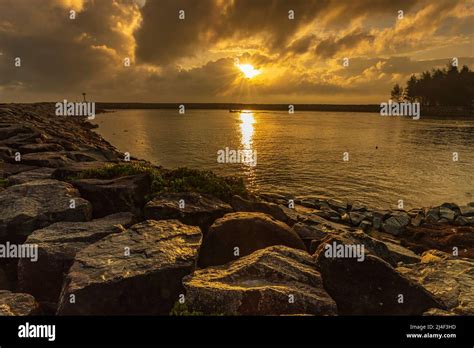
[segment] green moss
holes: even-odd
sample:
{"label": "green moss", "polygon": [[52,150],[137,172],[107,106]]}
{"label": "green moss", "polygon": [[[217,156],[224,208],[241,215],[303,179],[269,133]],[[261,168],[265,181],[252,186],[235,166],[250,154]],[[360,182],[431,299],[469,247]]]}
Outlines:
{"label": "green moss", "polygon": [[174,305],[169,314],[171,316],[228,316],[227,314],[219,313],[214,313],[206,314],[202,312],[189,310],[189,309],[186,304],[182,304],[178,300]]}
{"label": "green moss", "polygon": [[223,177],[218,176],[211,171],[204,171],[186,168],[180,168],[175,170],[167,171],[162,175],[163,180],[159,188],[158,193],[167,192],[194,192],[210,194],[223,200],[229,202],[234,194],[245,195],[247,191],[243,180],[239,178]]}
{"label": "green moss", "polygon": [[8,181],[9,180],[5,179],[0,178],[0,187],[7,187],[8,185]]}
{"label": "green moss", "polygon": [[127,163],[125,164],[111,164],[99,169],[93,169],[82,172],[78,178],[89,178],[110,179],[123,176],[134,175],[144,173],[148,173],[152,180],[152,188],[153,196],[163,193],[178,192],[195,192],[209,194],[221,199],[224,201],[229,202],[232,196],[236,194],[244,196],[247,192],[243,179],[238,178],[222,177],[218,176],[211,171],[207,171],[185,168],[180,168],[173,170],[167,170],[147,164],[139,163]]}
{"label": "green moss", "polygon": [[178,300],[174,305],[169,314],[171,316],[201,316],[205,315],[204,313],[195,311],[190,311],[187,306],[186,304],[182,304]]}
{"label": "green moss", "polygon": [[87,178],[110,179],[123,176],[135,175],[147,172],[150,174],[158,169],[149,165],[141,163],[131,163],[115,164],[111,163],[104,166],[104,167],[97,169],[91,169],[81,172],[77,178]]}

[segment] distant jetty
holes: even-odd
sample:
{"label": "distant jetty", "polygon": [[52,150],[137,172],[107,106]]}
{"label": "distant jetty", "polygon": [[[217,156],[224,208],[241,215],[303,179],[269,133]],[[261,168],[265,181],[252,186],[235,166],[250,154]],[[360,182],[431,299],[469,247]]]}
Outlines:
{"label": "distant jetty", "polygon": [[[230,113],[240,112],[244,110],[260,110],[283,111],[288,111],[289,104],[254,104],[232,103],[137,103],[135,102],[131,103],[125,102],[121,103],[107,102],[96,102],[97,107],[103,109],[178,109],[182,104],[188,109],[204,109],[229,110]],[[376,113],[380,113],[380,104],[291,104],[294,108],[295,112],[302,111],[339,112],[353,112]],[[425,116],[436,117],[474,117],[474,108],[468,109],[460,107],[431,107],[421,106],[421,117]]]}

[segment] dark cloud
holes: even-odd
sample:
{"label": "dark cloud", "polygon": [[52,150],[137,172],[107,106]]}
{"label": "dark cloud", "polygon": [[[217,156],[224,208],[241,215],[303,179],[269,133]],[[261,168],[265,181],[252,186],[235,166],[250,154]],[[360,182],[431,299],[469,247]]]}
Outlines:
{"label": "dark cloud", "polygon": [[346,35],[340,38],[333,37],[320,41],[316,47],[315,51],[317,55],[326,58],[330,58],[337,54],[338,52],[354,48],[363,43],[370,43],[374,41],[374,36],[357,30]]}
{"label": "dark cloud", "polygon": [[[282,48],[290,41],[297,30],[309,22],[331,2],[327,0],[318,1],[298,0],[272,0],[260,1],[250,0],[226,1],[202,0],[164,0],[160,1],[148,1],[142,10],[143,20],[142,26],[135,34],[137,42],[137,57],[144,62],[163,65],[171,62],[175,59],[187,56],[193,56],[196,52],[205,51],[214,43],[224,40],[240,40],[250,37],[261,36],[266,46],[273,49]],[[179,19],[178,14],[180,10],[185,10],[185,20]],[[289,20],[289,10],[294,11],[295,19]]]}
{"label": "dark cloud", "polygon": [[[41,7],[37,8],[29,1],[17,1],[1,0],[7,3],[0,14],[0,85],[15,86],[20,94],[26,89],[42,91],[52,90],[61,93],[73,92],[79,94],[92,83],[95,77],[103,78],[117,69],[126,55],[128,42],[125,34],[113,29],[117,24],[117,18],[127,21],[131,12],[118,4],[132,8],[133,2],[125,0],[117,2],[106,0],[85,3],[84,7],[77,15],[75,21],[69,18],[70,7],[59,6],[60,2],[52,0],[44,0]],[[18,56],[21,60],[21,67],[14,67],[14,60]]]}
{"label": "dark cloud", "polygon": [[[36,7],[31,0],[0,0],[0,96],[9,101],[75,99],[85,90],[96,100],[120,101],[203,102],[233,101],[286,102],[290,99],[302,102],[334,102],[354,97],[366,102],[375,96],[386,95],[395,81],[401,83],[411,74],[444,65],[452,55],[460,56],[460,64],[473,65],[473,52],[456,46],[458,41],[467,46],[472,43],[474,10],[462,0],[417,1],[379,0],[237,0],[233,1],[207,0],[149,0],[145,2],[129,0],[41,0]],[[234,58],[262,69],[262,78],[251,81],[244,79],[234,63]],[[343,56],[350,56],[350,66],[342,69],[339,60]],[[404,10],[407,22],[396,22],[398,9]],[[76,20],[68,19],[71,7],[78,10]],[[22,68],[13,67],[14,57],[22,58]],[[127,68],[122,65],[125,57],[131,58],[132,66]],[[185,9],[185,21],[179,20],[177,12]],[[294,10],[295,20],[288,20],[289,10]],[[430,57],[430,50],[437,52]]]}

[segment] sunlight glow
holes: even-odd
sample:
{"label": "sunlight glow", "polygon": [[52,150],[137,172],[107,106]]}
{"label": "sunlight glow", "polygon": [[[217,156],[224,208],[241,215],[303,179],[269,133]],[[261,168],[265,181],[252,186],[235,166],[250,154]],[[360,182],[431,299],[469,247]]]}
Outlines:
{"label": "sunlight glow", "polygon": [[253,67],[251,64],[238,64],[237,67],[239,68],[246,78],[250,79],[260,74],[261,72]]}
{"label": "sunlight glow", "polygon": [[241,126],[240,124],[241,130],[241,143],[245,150],[252,150],[252,141],[254,130],[253,123],[254,125],[255,121],[253,113],[245,110],[244,110],[240,114]]}

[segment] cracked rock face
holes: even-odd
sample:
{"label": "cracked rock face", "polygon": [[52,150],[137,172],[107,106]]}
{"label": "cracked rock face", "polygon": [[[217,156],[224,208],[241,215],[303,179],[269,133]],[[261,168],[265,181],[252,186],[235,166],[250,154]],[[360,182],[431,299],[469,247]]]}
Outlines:
{"label": "cracked rock face", "polygon": [[[170,193],[156,197],[145,205],[144,212],[146,218],[158,220],[167,219],[177,219],[186,224],[200,226],[202,230],[207,230],[212,223],[217,219],[228,213],[232,212],[232,208],[227,204],[216,198],[209,195],[194,193]],[[180,208],[180,200],[183,204]]]}
{"label": "cracked rock face", "polygon": [[[77,190],[67,183],[54,180],[36,180],[22,184],[11,186],[0,192],[0,231],[0,240],[8,240],[11,242],[23,242],[32,231],[58,221],[86,221],[91,219],[92,208],[90,203],[84,199],[80,197]],[[74,209],[71,205],[71,199],[74,199]]]}
{"label": "cracked rock face", "polygon": [[432,294],[436,298],[444,303],[448,309],[446,315],[452,314],[459,315],[474,315],[474,262],[470,259],[454,257],[436,250],[431,250],[424,253],[422,257],[422,262],[418,264],[405,265],[396,269],[401,273],[422,286]]}
{"label": "cracked rock face", "polygon": [[[183,291],[182,278],[194,271],[202,236],[200,228],[186,225],[176,220],[147,221],[134,225],[125,232],[110,235],[78,252],[73,265],[69,271],[61,294],[57,314],[62,315],[167,315]],[[75,296],[75,303],[70,303],[71,295]]]}
{"label": "cracked rock face", "polygon": [[85,222],[59,222],[42,229],[34,231],[28,238],[25,243],[38,245],[38,259],[34,262],[29,259],[20,259],[18,263],[18,274],[19,286],[22,291],[32,294],[38,301],[57,302],[60,293],[64,275],[67,274],[77,252],[110,234],[123,232],[132,222],[133,214],[129,213],[118,213],[103,218]]}
{"label": "cracked rock face", "polygon": [[193,311],[201,312],[205,314],[258,315],[305,314],[324,315],[335,315],[337,311],[335,303],[324,289],[320,273],[316,269],[315,263],[306,252],[283,246],[273,246],[255,252],[236,261],[220,266],[215,266],[200,270],[185,278],[183,282],[186,289],[186,302]]}

